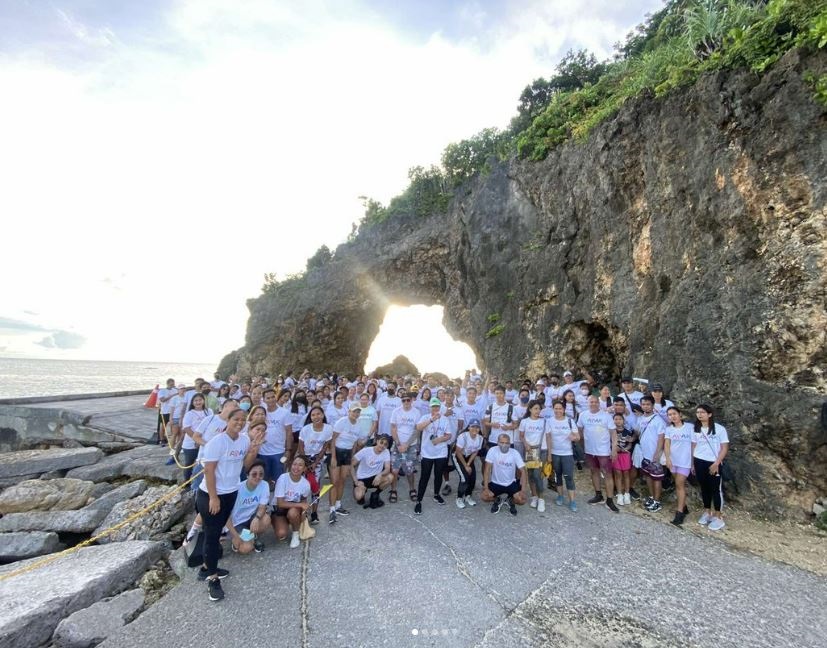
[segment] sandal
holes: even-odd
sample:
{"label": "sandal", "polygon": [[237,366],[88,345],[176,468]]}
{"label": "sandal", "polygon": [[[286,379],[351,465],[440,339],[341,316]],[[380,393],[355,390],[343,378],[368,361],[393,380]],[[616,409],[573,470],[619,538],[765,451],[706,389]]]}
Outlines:
{"label": "sandal", "polygon": [[409,497],[412,501],[416,501],[417,497],[417,491],[413,489],[412,488],[409,492]]}
{"label": "sandal", "polygon": [[397,491],[393,490],[391,490],[389,496],[389,502],[392,503],[396,503],[398,500],[398,496]]}

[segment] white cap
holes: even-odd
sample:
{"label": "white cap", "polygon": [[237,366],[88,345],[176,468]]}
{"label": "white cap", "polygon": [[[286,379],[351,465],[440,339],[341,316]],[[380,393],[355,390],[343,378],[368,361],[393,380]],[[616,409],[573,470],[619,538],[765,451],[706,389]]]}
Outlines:
{"label": "white cap", "polygon": [[567,370],[563,374],[564,378],[566,376],[573,376],[573,374],[572,372]]}

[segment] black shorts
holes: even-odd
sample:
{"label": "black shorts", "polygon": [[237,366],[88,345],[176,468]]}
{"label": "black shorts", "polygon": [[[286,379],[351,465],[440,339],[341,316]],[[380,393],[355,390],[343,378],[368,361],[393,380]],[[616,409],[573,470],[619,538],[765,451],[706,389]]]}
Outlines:
{"label": "black shorts", "polygon": [[336,455],[336,459],[338,466],[350,466],[352,458],[352,449],[344,449],[336,447],[335,450]]}
{"label": "black shorts", "polygon": [[249,530],[251,526],[252,522],[256,516],[254,515],[247,520],[235,525],[236,532],[241,533],[241,531],[245,529]]}
{"label": "black shorts", "polygon": [[289,509],[287,509],[276,507],[273,511],[272,515],[278,517],[286,517]]}
{"label": "black shorts", "polygon": [[362,481],[366,489],[375,488],[374,483],[373,485],[374,479],[378,476],[370,476],[372,477],[363,478],[358,481]]}

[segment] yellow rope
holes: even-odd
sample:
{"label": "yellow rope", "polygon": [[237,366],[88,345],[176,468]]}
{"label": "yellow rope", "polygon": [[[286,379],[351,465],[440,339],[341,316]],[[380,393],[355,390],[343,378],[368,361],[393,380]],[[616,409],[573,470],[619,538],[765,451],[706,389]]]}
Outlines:
{"label": "yellow rope", "polygon": [[177,456],[177,453],[171,444],[168,432],[166,423],[160,413],[160,408],[159,410],[159,416],[164,432],[164,436],[166,440],[170,453],[178,467],[185,470],[189,469],[194,467],[198,462],[197,460],[192,464],[188,466],[181,464]]}

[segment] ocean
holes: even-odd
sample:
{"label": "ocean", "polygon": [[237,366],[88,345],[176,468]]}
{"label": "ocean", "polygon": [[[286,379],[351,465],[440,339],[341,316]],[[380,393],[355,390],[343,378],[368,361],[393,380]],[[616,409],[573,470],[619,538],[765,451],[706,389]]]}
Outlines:
{"label": "ocean", "polygon": [[109,361],[58,360],[38,359],[0,358],[0,398],[42,396],[150,389],[159,383],[163,386],[166,379],[173,378],[179,383],[191,385],[197,376],[211,380],[217,365],[203,364]]}

